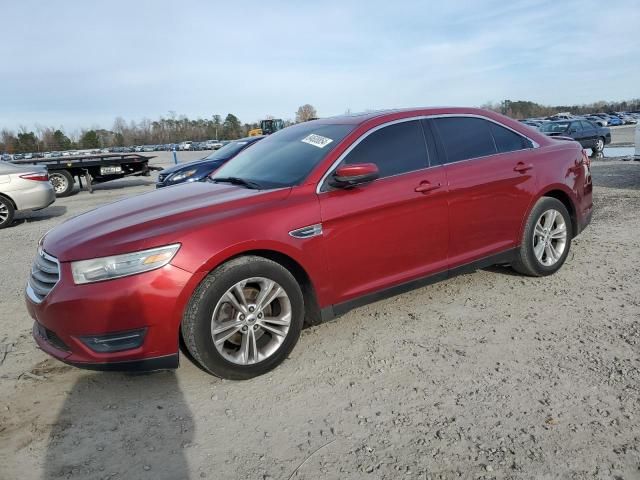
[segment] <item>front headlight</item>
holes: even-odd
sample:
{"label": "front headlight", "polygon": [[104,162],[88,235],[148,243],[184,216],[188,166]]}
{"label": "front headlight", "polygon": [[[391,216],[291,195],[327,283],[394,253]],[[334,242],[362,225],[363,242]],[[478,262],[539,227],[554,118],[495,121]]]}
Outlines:
{"label": "front headlight", "polygon": [[73,262],[71,264],[73,277],[76,284],[84,284],[128,276],[160,268],[168,264],[173,258],[180,247],[180,243],[156,248],[143,251],[113,256]]}
{"label": "front headlight", "polygon": [[183,180],[192,176],[197,172],[197,169],[194,169],[186,171],[177,173],[172,176],[167,180],[170,182],[175,182]]}

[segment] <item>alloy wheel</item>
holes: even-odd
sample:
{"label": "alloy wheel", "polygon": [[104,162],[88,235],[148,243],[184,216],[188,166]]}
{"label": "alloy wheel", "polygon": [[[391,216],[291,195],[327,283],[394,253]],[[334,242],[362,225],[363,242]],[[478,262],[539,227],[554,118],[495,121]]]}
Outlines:
{"label": "alloy wheel", "polygon": [[541,215],[536,223],[533,236],[533,251],[538,261],[543,265],[548,267],[554,265],[562,256],[566,247],[567,241],[567,227],[563,215],[555,209],[551,209],[546,211]]}
{"label": "alloy wheel", "polygon": [[292,316],[291,302],[285,290],[275,281],[262,277],[253,277],[241,281],[229,288],[217,303],[213,313],[211,325],[211,334],[216,349],[226,360],[239,365],[250,365],[263,361],[272,355],[281,347],[288,333]]}
{"label": "alloy wheel", "polygon": [[598,139],[596,145],[596,150],[598,151],[602,151],[604,147],[604,141],[603,143],[602,139]]}
{"label": "alloy wheel", "polygon": [[9,216],[9,210],[7,206],[2,202],[0,202],[0,224],[4,223],[8,220]]}

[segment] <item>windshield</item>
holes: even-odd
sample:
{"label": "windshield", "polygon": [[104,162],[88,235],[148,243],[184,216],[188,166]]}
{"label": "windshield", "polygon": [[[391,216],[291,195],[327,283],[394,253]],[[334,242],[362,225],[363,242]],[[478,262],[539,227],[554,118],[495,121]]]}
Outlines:
{"label": "windshield", "polygon": [[558,133],[563,132],[567,130],[570,122],[549,122],[540,126],[540,130],[545,133]]}
{"label": "windshield", "polygon": [[251,142],[247,141],[235,141],[230,143],[229,143],[204,158],[206,160],[218,160],[231,158],[244,148]]}
{"label": "windshield", "polygon": [[213,179],[236,177],[256,183],[262,188],[272,188],[296,185],[305,179],[309,174],[326,156],[354,127],[353,125],[331,124],[319,124],[312,122],[288,127],[273,134],[260,141],[250,148],[243,151],[214,173]]}

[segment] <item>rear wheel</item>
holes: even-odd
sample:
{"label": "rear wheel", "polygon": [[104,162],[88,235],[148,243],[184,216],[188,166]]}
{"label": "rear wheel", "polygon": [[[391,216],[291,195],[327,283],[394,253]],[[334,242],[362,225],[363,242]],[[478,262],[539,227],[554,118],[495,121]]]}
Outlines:
{"label": "rear wheel", "polygon": [[601,137],[596,140],[596,143],[593,148],[594,153],[599,153],[603,151],[605,143],[604,138]]}
{"label": "rear wheel", "polygon": [[58,170],[60,171],[49,172],[49,180],[53,187],[57,197],[66,197],[72,194],[74,185],[74,181],[72,175],[68,171],[64,170]]}
{"label": "rear wheel", "polygon": [[10,226],[13,221],[15,211],[13,205],[11,201],[4,197],[0,196],[0,229]]}
{"label": "rear wheel", "polygon": [[201,366],[216,376],[231,379],[248,379],[267,372],[281,363],[297,343],[304,319],[304,302],[300,287],[291,273],[279,264],[263,257],[247,256],[232,260],[212,272],[196,290],[185,313],[181,327],[184,340],[189,352]]}
{"label": "rear wheel", "polygon": [[535,205],[530,214],[525,227],[520,248],[512,265],[515,270],[526,275],[535,276],[543,276],[552,274],[559,270],[565,261],[569,251],[573,232],[570,215],[563,203],[552,197],[542,197]]}

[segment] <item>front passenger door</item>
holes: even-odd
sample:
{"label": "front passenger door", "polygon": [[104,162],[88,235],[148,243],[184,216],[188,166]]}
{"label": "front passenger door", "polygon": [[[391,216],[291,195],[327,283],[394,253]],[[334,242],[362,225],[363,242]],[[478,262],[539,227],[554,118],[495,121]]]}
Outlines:
{"label": "front passenger door", "polygon": [[588,147],[589,140],[585,138],[584,131],[582,125],[580,121],[572,121],[569,127],[569,132],[570,136],[580,143],[583,148]]}
{"label": "front passenger door", "polygon": [[376,163],[381,177],[367,185],[346,189],[332,189],[325,182],[318,195],[321,211],[323,235],[335,301],[337,304],[433,273],[446,271],[448,240],[447,190],[444,168],[440,166],[429,167],[427,150],[423,130],[419,120],[409,120],[374,129],[348,152],[340,164]]}

